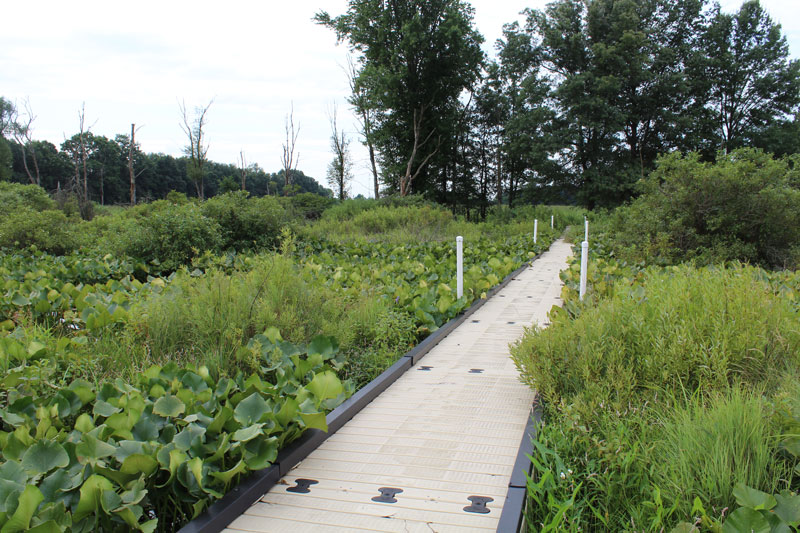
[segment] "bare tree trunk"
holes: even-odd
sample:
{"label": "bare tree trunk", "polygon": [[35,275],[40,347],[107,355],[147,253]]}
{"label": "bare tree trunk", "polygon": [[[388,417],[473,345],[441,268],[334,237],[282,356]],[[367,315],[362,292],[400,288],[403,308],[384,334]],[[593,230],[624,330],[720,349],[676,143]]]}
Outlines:
{"label": "bare tree trunk", "polygon": [[349,141],[344,132],[338,130],[337,119],[337,109],[334,103],[332,114],[329,117],[331,128],[331,148],[334,154],[334,159],[329,165],[327,177],[330,185],[338,190],[338,198],[343,201],[347,195],[348,184],[352,177],[350,169],[351,165],[348,147],[349,147]]}
{"label": "bare tree trunk", "polygon": [[100,185],[101,201],[101,205],[105,205],[104,202],[104,168],[105,167],[101,166],[100,171]]}
{"label": "bare tree trunk", "polygon": [[80,147],[80,157],[82,165],[83,175],[83,197],[84,203],[88,203],[89,198],[88,193],[87,153],[86,136],[89,130],[84,131],[85,125],[85,103],[83,103],[79,115],[80,133],[79,137]]}
{"label": "bare tree trunk", "polygon": [[195,185],[196,191],[199,199],[204,201],[204,167],[207,160],[208,145],[204,143],[204,128],[207,123],[206,114],[215,99],[213,99],[204,107],[196,107],[194,120],[190,119],[184,103],[179,104],[181,110],[183,121],[181,126],[189,141],[189,146],[185,147],[185,152],[190,158],[190,166],[187,171]]}
{"label": "bare tree trunk", "polygon": [[133,159],[135,142],[135,124],[131,123],[131,134],[128,153],[128,167],[130,183],[130,202],[131,206],[136,206],[136,175],[134,169]]}
{"label": "bare tree trunk", "polygon": [[[26,122],[24,125],[20,123],[15,119],[14,121],[15,125],[12,132],[16,142],[19,144],[22,154],[23,166],[27,176],[31,184],[40,185],[40,173],[34,145],[32,137],[32,124],[36,118],[32,111],[29,100],[26,99],[24,103],[26,112]],[[28,165],[26,148],[30,148],[30,152],[34,168],[35,174],[31,172]]]}
{"label": "bare tree trunk", "polygon": [[424,140],[420,140],[425,106],[419,108],[419,112],[416,108],[413,113],[413,126],[414,142],[412,147],[412,151],[408,160],[405,175],[401,177],[400,184],[400,195],[403,197],[409,195],[413,181],[418,175],[433,155],[437,153],[440,143],[440,138],[435,149],[426,156],[412,174],[413,165],[417,158],[417,153],[431,138],[435,131],[431,131]]}
{"label": "bare tree trunk", "polygon": [[498,205],[502,205],[502,195],[503,191],[502,174],[502,165],[501,152],[498,146],[496,154],[496,167],[497,197],[497,201]]}
{"label": "bare tree trunk", "polygon": [[[282,146],[283,154],[282,152],[281,162],[284,170],[285,188],[289,187],[291,180],[290,175],[293,170],[296,170],[300,156],[299,151],[295,159],[295,151],[297,139],[299,132],[299,125],[296,131],[293,118],[293,103],[290,112],[286,117],[285,127],[286,137],[286,143]],[[284,191],[284,195],[288,195],[288,189]]]}
{"label": "bare tree trunk", "polygon": [[244,155],[243,150],[240,150],[239,158],[240,162],[241,182],[241,190],[244,191],[246,190],[246,181],[247,169],[246,160]]}

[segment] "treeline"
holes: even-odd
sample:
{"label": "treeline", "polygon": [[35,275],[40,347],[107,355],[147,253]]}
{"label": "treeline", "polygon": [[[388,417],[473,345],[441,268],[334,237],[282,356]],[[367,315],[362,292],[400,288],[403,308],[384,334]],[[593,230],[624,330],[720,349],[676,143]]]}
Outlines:
{"label": "treeline", "polygon": [[[192,197],[197,195],[196,185],[187,170],[191,160],[187,157],[176,157],[160,153],[144,153],[136,142],[132,148],[129,134],[118,134],[112,139],[85,131],[66,139],[59,148],[49,142],[26,137],[26,125],[20,123],[14,104],[0,97],[0,180],[39,185],[49,192],[73,192],[83,201],[83,183],[85,179],[88,200],[104,205],[130,204],[130,162],[135,176],[137,203],[162,199],[172,190]],[[285,195],[303,193],[331,196],[332,192],[299,170],[291,170],[287,187],[283,169],[270,174],[254,163],[243,169],[235,165],[206,161],[203,168],[204,196],[211,197],[226,192],[244,189],[254,196]]]}
{"label": "treeline", "polygon": [[466,1],[444,0],[390,2],[351,0],[347,12],[335,17],[321,10],[315,20],[333,30],[355,53],[351,103],[362,120],[363,139],[379,160],[386,193],[420,193],[455,207],[477,208],[483,214],[490,202],[576,201],[588,206],[619,204],[634,195],[634,184],[653,169],[658,155],[675,151],[700,153],[703,160],[715,160],[717,153],[748,145],[781,155],[800,151],[800,125],[796,117],[800,100],[800,62],[790,59],[786,37],[757,0],[746,1],[734,15],[721,12],[718,4],[702,0],[556,0],[541,10],[526,10],[526,23],[505,25],[496,61],[487,62],[479,49],[483,39],[473,26],[473,8]]}

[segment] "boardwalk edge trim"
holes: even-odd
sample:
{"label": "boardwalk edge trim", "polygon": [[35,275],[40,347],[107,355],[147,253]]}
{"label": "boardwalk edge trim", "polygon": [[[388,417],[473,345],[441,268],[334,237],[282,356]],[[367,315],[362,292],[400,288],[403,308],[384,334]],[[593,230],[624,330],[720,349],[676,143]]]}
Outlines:
{"label": "boardwalk edge trim", "polygon": [[[451,332],[532,264],[542,256],[541,252],[504,278],[501,282],[487,292],[486,298],[479,298],[461,314],[444,324],[403,356],[395,363],[327,415],[328,432],[309,428],[296,440],[280,451],[274,463],[268,468],[253,472],[200,515],[181,528],[177,533],[219,533],[269,491],[280,479],[392,384],[403,374],[412,367]],[[531,437],[536,435],[536,426],[530,416],[515,463],[505,506],[512,506],[507,511],[504,505],[499,525],[504,525],[503,518],[507,515],[516,517],[517,524],[521,524],[524,508],[525,472],[530,472],[530,463],[523,465],[532,450]],[[522,487],[512,486],[512,481],[518,483],[521,475]],[[502,529],[498,527],[497,531],[509,532],[518,530]],[[522,488],[522,498],[518,493]],[[512,519],[506,518],[510,525]]]}

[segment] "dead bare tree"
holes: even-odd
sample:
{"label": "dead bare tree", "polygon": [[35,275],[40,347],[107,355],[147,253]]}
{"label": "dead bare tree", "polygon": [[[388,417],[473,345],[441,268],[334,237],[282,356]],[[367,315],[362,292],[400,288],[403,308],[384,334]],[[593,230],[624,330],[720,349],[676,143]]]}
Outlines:
{"label": "dead bare tree", "polygon": [[405,175],[400,177],[400,195],[404,197],[410,193],[413,181],[420,173],[429,160],[437,153],[441,143],[441,138],[437,139],[437,145],[431,152],[426,155],[413,173],[414,164],[418,157],[418,153],[430,140],[434,134],[433,130],[421,141],[423,119],[426,106],[423,106],[418,109],[414,109],[413,114],[413,128],[414,142],[412,147],[412,151],[409,157],[406,170]]}
{"label": "dead bare tree", "polygon": [[183,121],[181,127],[188,139],[189,145],[185,147],[184,151],[190,158],[189,164],[187,168],[187,173],[192,181],[194,182],[198,198],[204,200],[204,167],[207,160],[207,155],[209,147],[204,138],[205,133],[204,128],[207,124],[206,116],[208,111],[214,100],[213,98],[205,107],[196,106],[194,110],[194,117],[190,118],[184,102],[179,103]]}
{"label": "dead bare tree", "polygon": [[334,157],[329,165],[327,175],[328,182],[338,193],[339,200],[344,200],[347,196],[347,191],[349,183],[352,179],[352,165],[349,150],[349,144],[350,140],[346,137],[345,132],[338,129],[337,120],[337,108],[335,102],[332,111],[329,115],[329,120],[331,128],[331,147]]}
{"label": "dead bare tree", "polygon": [[[28,98],[24,101],[25,111],[25,115],[24,123],[16,114],[16,107],[15,110],[14,125],[12,129],[14,138],[21,149],[22,155],[23,166],[30,182],[37,185],[41,184],[39,167],[32,135],[32,125],[36,118],[32,111]],[[28,157],[26,151],[29,151],[32,161],[34,169],[32,174],[28,164]]]}
{"label": "dead bare tree", "polygon": [[90,128],[85,126],[85,102],[84,102],[79,113],[79,152],[80,162],[82,166],[83,180],[82,189],[83,187],[83,201],[85,204],[89,202],[88,187],[87,161],[88,157],[87,140]]}
{"label": "dead bare tree", "polygon": [[353,62],[352,56],[348,56],[348,67],[347,71],[348,80],[351,91],[351,95],[348,100],[356,112],[359,119],[362,134],[369,153],[371,169],[373,175],[374,185],[374,195],[377,200],[379,197],[379,186],[378,171],[376,161],[375,149],[373,139],[373,112],[372,108],[369,104],[366,93],[358,81],[358,73]]}
{"label": "dead bare tree", "polygon": [[240,170],[241,176],[241,190],[244,191],[246,190],[246,186],[247,166],[245,156],[242,149],[240,150],[239,159]]}
{"label": "dead bare tree", "polygon": [[141,128],[136,128],[134,122],[131,125],[131,134],[128,149],[128,159],[127,164],[130,182],[130,202],[131,206],[136,205],[136,179],[143,171],[142,169],[137,174],[134,169],[134,155],[136,146],[135,139],[135,133]]}
{"label": "dead bare tree", "polygon": [[[290,185],[290,173],[297,168],[300,156],[299,151],[295,157],[295,153],[297,138],[299,134],[299,124],[296,130],[293,119],[293,103],[290,112],[286,117],[285,125],[286,141],[282,146],[282,153],[281,162],[284,170],[285,184],[285,188]],[[287,188],[285,194],[289,193]]]}

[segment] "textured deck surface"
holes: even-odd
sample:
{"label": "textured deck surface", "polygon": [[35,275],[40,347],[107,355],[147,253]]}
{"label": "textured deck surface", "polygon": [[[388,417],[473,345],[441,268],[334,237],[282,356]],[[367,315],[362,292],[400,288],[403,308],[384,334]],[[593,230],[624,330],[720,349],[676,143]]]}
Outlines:
{"label": "textured deck surface", "polygon": [[[521,336],[525,327],[535,323],[545,326],[549,309],[560,300],[561,283],[558,275],[570,253],[570,246],[559,239],[551,248],[431,350],[425,357],[298,465],[255,504],[230,524],[226,532],[341,532],[345,531],[440,532],[494,531],[498,523],[514,463],[533,400],[533,392],[518,380],[518,373],[509,356],[508,344]],[[464,512],[471,495],[492,498],[486,505],[487,513]],[[403,489],[394,503],[373,502],[383,488]],[[316,480],[307,493],[288,492],[298,478]]]}

